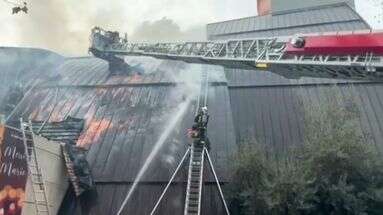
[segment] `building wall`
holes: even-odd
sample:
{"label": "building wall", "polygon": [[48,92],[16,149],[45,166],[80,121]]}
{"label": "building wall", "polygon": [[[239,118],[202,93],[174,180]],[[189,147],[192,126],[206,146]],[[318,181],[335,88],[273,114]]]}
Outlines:
{"label": "building wall", "polygon": [[271,0],[257,0],[257,5],[258,15],[261,16],[269,14],[271,10]]}
{"label": "building wall", "polygon": [[272,1],[271,6],[272,13],[282,13],[280,12],[291,10],[317,6],[345,2],[347,3],[354,8],[354,0],[270,0]]}
{"label": "building wall", "polygon": [[[50,214],[57,214],[58,210],[65,195],[69,185],[68,178],[66,174],[66,169],[61,147],[59,143],[50,141],[42,137],[36,136],[34,138],[36,150],[37,157],[39,165],[43,172],[44,183],[47,190],[47,194],[49,205],[50,210]],[[34,195],[31,187],[32,183],[29,176],[27,183],[26,194],[26,199],[25,204],[23,208],[22,215],[36,215],[36,212],[34,202]],[[41,199],[41,195],[36,198]]]}

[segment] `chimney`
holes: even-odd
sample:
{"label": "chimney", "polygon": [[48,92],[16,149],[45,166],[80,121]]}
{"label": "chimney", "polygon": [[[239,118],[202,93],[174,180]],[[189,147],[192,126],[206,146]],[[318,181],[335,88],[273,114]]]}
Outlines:
{"label": "chimney", "polygon": [[271,0],[257,0],[258,15],[261,16],[270,14],[271,10]]}

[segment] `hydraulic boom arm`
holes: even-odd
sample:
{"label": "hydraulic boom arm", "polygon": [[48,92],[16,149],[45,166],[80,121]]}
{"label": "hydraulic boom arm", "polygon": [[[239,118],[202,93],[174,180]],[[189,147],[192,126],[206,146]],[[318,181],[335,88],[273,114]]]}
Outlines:
{"label": "hydraulic boom arm", "polygon": [[288,78],[313,77],[347,79],[357,79],[378,81],[383,80],[383,33],[377,33],[365,32],[342,34],[337,33],[324,35],[308,35],[302,36],[243,39],[220,41],[194,42],[166,43],[129,43],[126,38],[121,38],[118,32],[106,31],[95,26],[92,30],[90,52],[97,57],[105,59],[112,59],[118,56],[148,56],[161,59],[176,60],[192,63],[220,65],[230,68],[257,70],[267,70],[284,76]]}

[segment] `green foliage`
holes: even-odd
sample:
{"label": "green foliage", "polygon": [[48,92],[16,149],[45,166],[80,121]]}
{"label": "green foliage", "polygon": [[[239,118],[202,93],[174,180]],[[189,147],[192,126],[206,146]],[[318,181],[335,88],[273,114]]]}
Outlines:
{"label": "green foliage", "polygon": [[291,150],[286,156],[286,161],[283,166],[274,164],[264,158],[264,152],[255,141],[246,141],[233,159],[233,182],[231,186],[231,199],[234,205],[239,205],[232,214],[293,214],[318,214],[322,215],[333,214],[353,214],[357,215],[368,214],[383,214],[383,167],[382,157],[363,134],[359,124],[359,113],[356,107],[356,101],[351,98],[342,99],[332,88],[321,104],[311,101],[302,101],[304,109],[304,144]]}
{"label": "green foliage", "polygon": [[236,178],[236,180],[233,180],[233,186],[231,192],[231,197],[237,201],[240,205],[239,211],[247,211],[251,214],[267,214],[268,211],[266,209],[268,204],[267,199],[267,193],[264,192],[270,188],[270,181],[272,177],[272,169],[268,164],[265,158],[263,153],[255,147],[250,145],[246,145],[241,148],[238,153],[235,157],[235,162],[233,162],[233,174]]}

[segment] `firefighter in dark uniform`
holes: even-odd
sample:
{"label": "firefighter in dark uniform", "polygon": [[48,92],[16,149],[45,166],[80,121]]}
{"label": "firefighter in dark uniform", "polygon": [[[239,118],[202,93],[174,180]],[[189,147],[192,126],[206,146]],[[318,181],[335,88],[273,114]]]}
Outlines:
{"label": "firefighter in dark uniform", "polygon": [[207,136],[207,125],[209,120],[209,116],[207,111],[207,107],[202,107],[199,111],[197,115],[195,116],[194,123],[191,129],[189,129],[189,136],[194,139],[194,144],[202,144],[208,149],[206,150],[210,150],[210,143]]}

